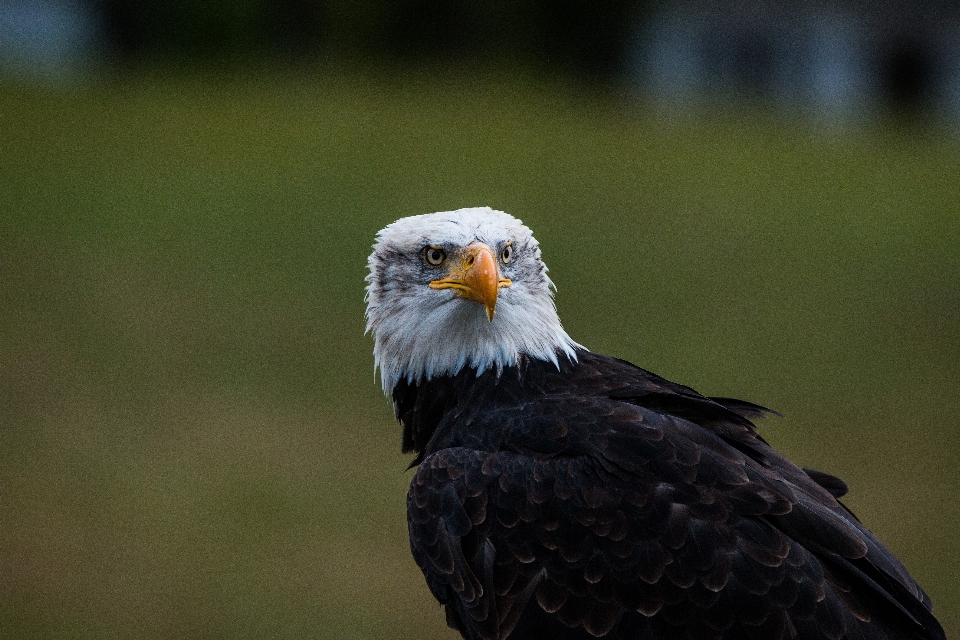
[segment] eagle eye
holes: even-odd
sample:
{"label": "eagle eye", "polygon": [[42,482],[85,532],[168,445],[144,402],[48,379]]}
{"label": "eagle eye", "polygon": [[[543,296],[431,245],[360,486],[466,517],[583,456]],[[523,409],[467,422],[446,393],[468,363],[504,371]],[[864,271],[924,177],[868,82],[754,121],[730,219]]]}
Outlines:
{"label": "eagle eye", "polygon": [[513,251],[512,242],[507,242],[503,248],[501,252],[500,259],[503,264],[508,264],[511,262],[513,255]]}
{"label": "eagle eye", "polygon": [[442,247],[434,246],[428,246],[424,248],[423,253],[425,261],[431,266],[436,267],[442,265],[447,258],[446,253]]}

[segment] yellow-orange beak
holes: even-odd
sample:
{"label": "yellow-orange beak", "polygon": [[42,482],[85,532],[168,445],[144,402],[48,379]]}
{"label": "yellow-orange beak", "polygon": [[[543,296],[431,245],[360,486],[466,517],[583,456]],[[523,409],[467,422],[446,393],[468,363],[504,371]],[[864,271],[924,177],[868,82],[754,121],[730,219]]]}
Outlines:
{"label": "yellow-orange beak", "polygon": [[434,289],[453,289],[458,296],[481,303],[485,306],[488,320],[492,322],[495,312],[499,287],[511,287],[512,280],[500,277],[496,259],[491,248],[484,244],[478,242],[469,245],[459,257],[459,263],[453,264],[447,277],[429,282],[429,286]]}

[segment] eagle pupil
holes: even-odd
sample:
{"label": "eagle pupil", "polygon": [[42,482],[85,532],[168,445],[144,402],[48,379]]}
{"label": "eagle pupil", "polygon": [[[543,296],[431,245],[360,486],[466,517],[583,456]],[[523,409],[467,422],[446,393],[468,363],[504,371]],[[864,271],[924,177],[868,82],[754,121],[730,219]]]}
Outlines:
{"label": "eagle pupil", "polygon": [[505,264],[510,262],[512,258],[513,249],[512,251],[512,245],[507,244],[502,251],[501,258],[502,262]]}

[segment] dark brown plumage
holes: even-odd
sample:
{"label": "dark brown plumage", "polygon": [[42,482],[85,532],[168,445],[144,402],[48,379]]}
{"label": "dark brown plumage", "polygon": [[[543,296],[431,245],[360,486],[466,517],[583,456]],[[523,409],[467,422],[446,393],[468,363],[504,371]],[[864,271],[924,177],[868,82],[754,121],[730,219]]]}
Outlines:
{"label": "dark brown plumage", "polygon": [[402,381],[392,390],[397,416],[403,422],[403,450],[415,453],[416,470],[407,499],[411,548],[433,594],[445,606],[448,623],[468,639],[659,638],[944,639],[944,632],[931,613],[930,600],[901,564],[837,499],[847,492],[845,483],[829,474],[797,468],[760,438],[751,420],[770,411],[739,400],[706,397],[619,360],[579,350],[577,363],[561,357],[561,366],[525,358],[518,366],[478,373],[468,368],[416,384]]}

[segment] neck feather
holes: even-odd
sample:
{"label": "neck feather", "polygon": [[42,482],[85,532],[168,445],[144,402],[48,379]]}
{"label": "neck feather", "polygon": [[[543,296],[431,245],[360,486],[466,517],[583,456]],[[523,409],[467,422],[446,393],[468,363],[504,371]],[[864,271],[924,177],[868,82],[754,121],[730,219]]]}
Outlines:
{"label": "neck feather", "polygon": [[414,384],[440,376],[455,375],[465,368],[475,369],[478,376],[491,369],[498,370],[517,365],[522,356],[559,365],[559,358],[577,361],[576,349],[584,349],[571,339],[562,328],[551,297],[527,300],[525,305],[498,304],[497,314],[492,322],[488,321],[482,305],[454,300],[425,311],[421,308],[395,309],[381,315],[374,306],[368,312],[368,328],[375,336],[375,366],[379,368],[384,392],[389,395],[400,380]]}

